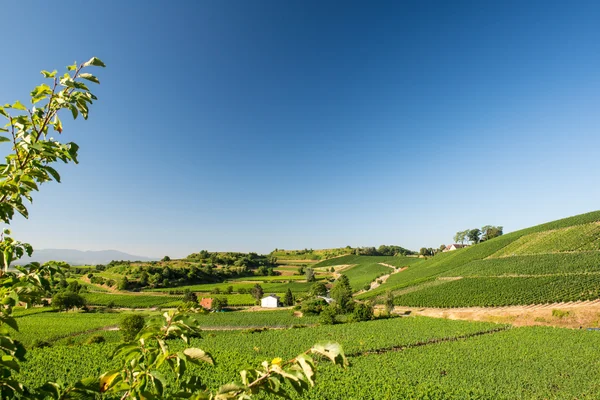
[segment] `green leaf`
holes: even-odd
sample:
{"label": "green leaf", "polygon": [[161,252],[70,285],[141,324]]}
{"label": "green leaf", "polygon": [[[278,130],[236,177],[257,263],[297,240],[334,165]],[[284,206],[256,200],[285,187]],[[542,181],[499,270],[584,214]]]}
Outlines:
{"label": "green leaf", "polygon": [[53,177],[56,182],[60,183],[60,176],[58,172],[53,168],[49,166],[45,166],[44,169]]}
{"label": "green leaf", "polygon": [[2,317],[0,320],[4,323],[11,327],[13,329],[18,332],[19,331],[17,323],[15,319],[11,317]]}
{"label": "green leaf", "polygon": [[41,73],[45,78],[54,78],[58,72],[55,70],[51,72],[45,71],[47,70],[42,70]]}
{"label": "green leaf", "polygon": [[85,79],[92,82],[99,84],[100,82],[97,77],[96,77],[89,73],[81,73],[79,76],[80,78]]}
{"label": "green leaf", "polygon": [[77,119],[78,114],[78,110],[77,109],[74,105],[70,104],[69,107],[72,113],[73,119]]}
{"label": "green leaf", "polygon": [[9,114],[5,111],[4,107],[0,107],[0,114],[1,114],[7,118],[10,118]]}
{"label": "green leaf", "polygon": [[[2,136],[0,136],[0,143],[6,142],[10,142],[11,140],[9,138]],[[8,130],[1,129],[0,130],[8,132],[6,131]]]}
{"label": "green leaf", "polygon": [[16,101],[11,107],[18,110],[27,111],[27,108],[18,101]]}
{"label": "green leaf", "polygon": [[101,60],[96,57],[93,57],[85,63],[84,62],[83,67],[94,66],[104,67],[106,66]]}
{"label": "green leaf", "polygon": [[209,354],[198,348],[188,348],[183,351],[185,355],[194,360],[199,360],[203,361],[212,365],[214,364],[214,362],[212,358]]}

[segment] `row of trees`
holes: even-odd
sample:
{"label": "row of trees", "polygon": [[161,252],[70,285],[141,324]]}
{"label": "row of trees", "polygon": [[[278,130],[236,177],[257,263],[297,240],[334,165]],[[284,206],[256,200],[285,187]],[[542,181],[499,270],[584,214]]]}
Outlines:
{"label": "row of trees", "polygon": [[222,252],[210,252],[206,250],[199,251],[201,252],[189,254],[186,258],[187,261],[198,262],[204,264],[214,264],[218,265],[249,269],[258,269],[259,267],[274,268],[277,262],[277,258],[270,256],[260,255],[256,253]]}
{"label": "row of trees", "polygon": [[503,235],[503,226],[498,226],[487,225],[479,229],[480,228],[469,229],[462,231],[457,232],[454,237],[455,243],[459,243],[464,244],[465,240],[471,242],[471,244],[475,244],[492,239],[499,236]]}
{"label": "row of trees", "polygon": [[361,247],[355,249],[355,255],[376,256],[385,256],[408,255],[412,255],[416,253],[400,246],[392,245],[381,245],[377,248],[373,247]]}

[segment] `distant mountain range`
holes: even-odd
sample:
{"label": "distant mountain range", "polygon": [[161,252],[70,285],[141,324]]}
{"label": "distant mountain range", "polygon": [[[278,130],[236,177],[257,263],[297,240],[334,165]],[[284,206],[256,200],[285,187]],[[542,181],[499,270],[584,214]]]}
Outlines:
{"label": "distant mountain range", "polygon": [[151,261],[156,259],[126,253],[114,250],[88,251],[83,251],[71,249],[42,249],[34,251],[31,258],[25,257],[14,264],[25,264],[31,262],[62,261],[66,262],[71,265],[89,265],[106,264],[113,260],[144,261]]}

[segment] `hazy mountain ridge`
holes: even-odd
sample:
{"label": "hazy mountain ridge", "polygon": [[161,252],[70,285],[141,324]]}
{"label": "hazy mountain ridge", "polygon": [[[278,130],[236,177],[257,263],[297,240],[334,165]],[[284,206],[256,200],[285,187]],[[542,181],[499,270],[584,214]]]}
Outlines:
{"label": "hazy mountain ridge", "polygon": [[38,262],[42,263],[48,261],[64,261],[71,265],[87,265],[106,264],[113,260],[146,261],[151,261],[156,259],[142,256],[134,255],[115,250],[85,251],[70,249],[40,249],[34,251],[31,258],[25,257],[14,264],[23,264],[31,262]]}

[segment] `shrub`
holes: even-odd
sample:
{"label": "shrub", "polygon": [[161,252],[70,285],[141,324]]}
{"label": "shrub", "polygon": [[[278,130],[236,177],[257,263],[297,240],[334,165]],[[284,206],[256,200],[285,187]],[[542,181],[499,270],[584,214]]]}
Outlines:
{"label": "shrub", "polygon": [[190,291],[189,289],[185,289],[183,297],[183,302],[186,303],[191,303],[198,304],[198,301],[197,296],[195,293]]}
{"label": "shrub", "polygon": [[138,314],[129,314],[122,318],[119,326],[123,339],[123,341],[127,342],[132,341],[139,332],[145,325],[145,320],[143,316]]}
{"label": "shrub", "polygon": [[308,300],[302,303],[301,310],[304,315],[318,315],[322,312],[324,308],[328,306],[327,302],[322,299],[318,298],[314,299]]}
{"label": "shrub", "polygon": [[212,303],[212,308],[217,311],[221,311],[224,308],[228,306],[228,301],[226,297],[221,297],[223,298],[215,298]]}
{"label": "shrub", "polygon": [[573,313],[570,311],[566,311],[558,309],[553,309],[552,312],[552,316],[556,317],[560,319],[568,317],[573,316]]}
{"label": "shrub", "polygon": [[103,343],[107,340],[101,335],[97,335],[99,334],[89,337],[85,342],[85,344],[94,344]]}
{"label": "shrub", "polygon": [[373,308],[371,304],[363,303],[358,303],[354,305],[354,310],[352,316],[352,320],[356,322],[372,320],[373,318]]}
{"label": "shrub", "polygon": [[320,318],[319,321],[321,324],[328,325],[332,325],[336,323],[336,316],[338,313],[337,307],[332,305],[328,305],[330,306],[325,307],[320,314]]}
{"label": "shrub", "polygon": [[51,347],[51,343],[49,342],[38,339],[35,339],[32,344],[32,347],[35,348],[40,348]]}

